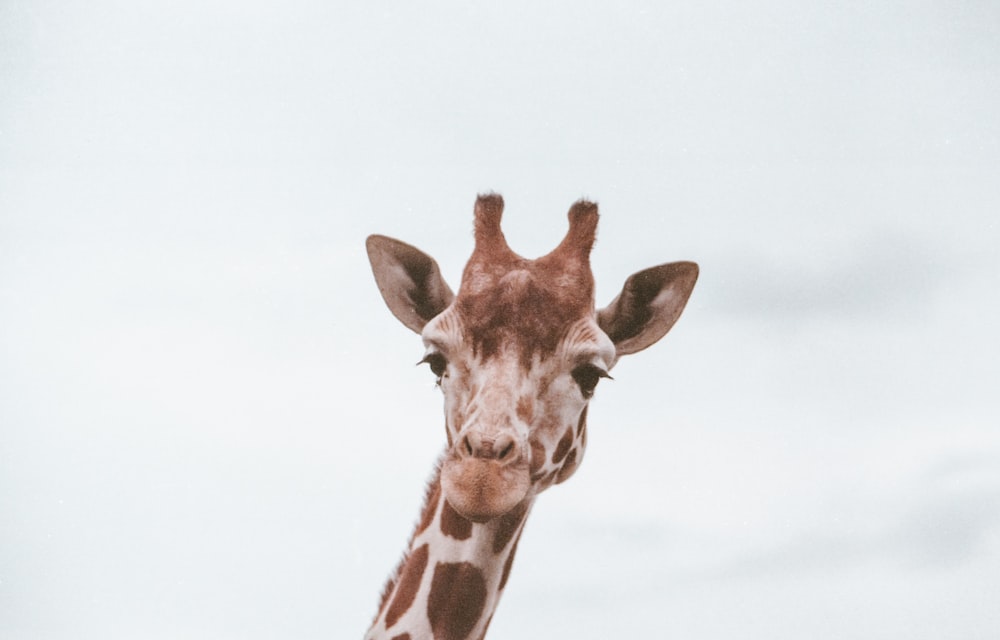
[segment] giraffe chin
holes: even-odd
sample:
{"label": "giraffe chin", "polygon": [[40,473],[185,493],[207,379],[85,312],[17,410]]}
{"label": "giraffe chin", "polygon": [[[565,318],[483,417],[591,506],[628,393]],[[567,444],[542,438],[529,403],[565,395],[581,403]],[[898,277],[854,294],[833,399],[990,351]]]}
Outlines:
{"label": "giraffe chin", "polygon": [[523,501],[527,495],[530,484],[529,472],[526,465],[504,465],[492,460],[467,459],[447,461],[442,467],[441,482],[443,493],[448,502],[459,515],[473,522],[483,523],[506,514]]}

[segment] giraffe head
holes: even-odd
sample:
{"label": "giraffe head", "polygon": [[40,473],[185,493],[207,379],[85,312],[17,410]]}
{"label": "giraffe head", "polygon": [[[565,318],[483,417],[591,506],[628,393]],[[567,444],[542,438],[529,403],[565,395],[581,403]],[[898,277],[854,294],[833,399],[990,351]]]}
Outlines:
{"label": "giraffe head", "polygon": [[414,247],[384,236],[370,236],[366,245],[377,284],[390,310],[403,324],[422,336],[425,352],[422,362],[428,364],[444,395],[447,447],[440,472],[444,497],[454,510],[472,521],[483,522],[502,516],[543,490],[570,477],[580,463],[586,444],[586,409],[599,381],[606,377],[620,357],[644,349],[663,337],[681,314],[698,276],[697,264],[677,261],[641,271],[628,278],[621,293],[605,308],[596,309],[589,258],[598,222],[597,205],[579,200],[569,211],[569,232],[553,252],[532,261],[510,250],[499,226],[504,203],[499,195],[479,196],[475,208],[475,248],[465,268],[457,296],[445,282],[435,261]]}

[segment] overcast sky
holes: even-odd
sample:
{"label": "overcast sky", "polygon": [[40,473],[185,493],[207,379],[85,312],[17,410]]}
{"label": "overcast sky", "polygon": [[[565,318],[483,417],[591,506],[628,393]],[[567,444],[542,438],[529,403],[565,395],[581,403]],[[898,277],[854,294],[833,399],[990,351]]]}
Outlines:
{"label": "overcast sky", "polygon": [[986,1],[817,3],[785,2],[455,3],[223,2],[0,2],[0,636],[7,640],[360,638],[417,517],[425,481],[445,440],[440,396],[420,360],[421,343],[382,305],[362,248],[370,232],[395,236],[435,255],[453,288],[471,248],[472,206],[477,192],[498,191],[506,198],[505,231],[514,250],[534,258],[561,240],[570,203],[584,196],[600,202],[602,218],[592,262],[602,305],[633,271],[681,258],[700,262],[701,278],[682,320],[658,346],[624,360],[592,401],[587,459],[573,479],[538,499],[490,638],[879,639],[996,638],[1000,631],[1000,299],[1000,8]]}

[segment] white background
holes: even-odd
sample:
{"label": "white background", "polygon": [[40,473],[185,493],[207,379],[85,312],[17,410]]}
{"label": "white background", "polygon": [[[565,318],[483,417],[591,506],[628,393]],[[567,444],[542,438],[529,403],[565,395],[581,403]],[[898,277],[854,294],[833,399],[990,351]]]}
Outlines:
{"label": "white background", "polygon": [[542,496],[533,513],[490,638],[879,639],[997,638],[1000,633],[1000,341],[997,336],[1000,280],[1000,10],[994,2],[743,2],[270,3],[7,0],[0,5],[0,637],[9,640],[359,638],[416,519],[425,480],[444,441],[440,401],[417,338],[394,320],[379,298],[362,247],[369,232],[396,236],[434,254],[454,287],[471,246],[471,209],[476,193],[495,189],[506,197],[505,230],[514,249],[533,258],[561,240],[568,206],[583,195],[601,203],[602,219],[593,259],[600,305],[609,301],[632,271],[679,258],[697,260],[703,271],[688,310],[662,344],[622,362],[592,402],[587,460],[573,479]]}

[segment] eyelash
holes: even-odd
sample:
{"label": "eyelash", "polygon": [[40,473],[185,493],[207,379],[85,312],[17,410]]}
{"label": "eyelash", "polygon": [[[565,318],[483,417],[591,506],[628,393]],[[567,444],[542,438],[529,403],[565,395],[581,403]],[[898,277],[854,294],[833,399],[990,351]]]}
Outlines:
{"label": "eyelash", "polygon": [[576,367],[571,373],[573,378],[579,387],[584,398],[589,399],[594,395],[595,389],[600,379],[605,378],[611,379],[611,376],[603,368],[588,363]]}
{"label": "eyelash", "polygon": [[437,378],[437,384],[440,385],[442,378],[446,375],[448,362],[446,358],[441,354],[437,352],[433,352],[426,355],[418,364],[428,364],[432,372]]}

